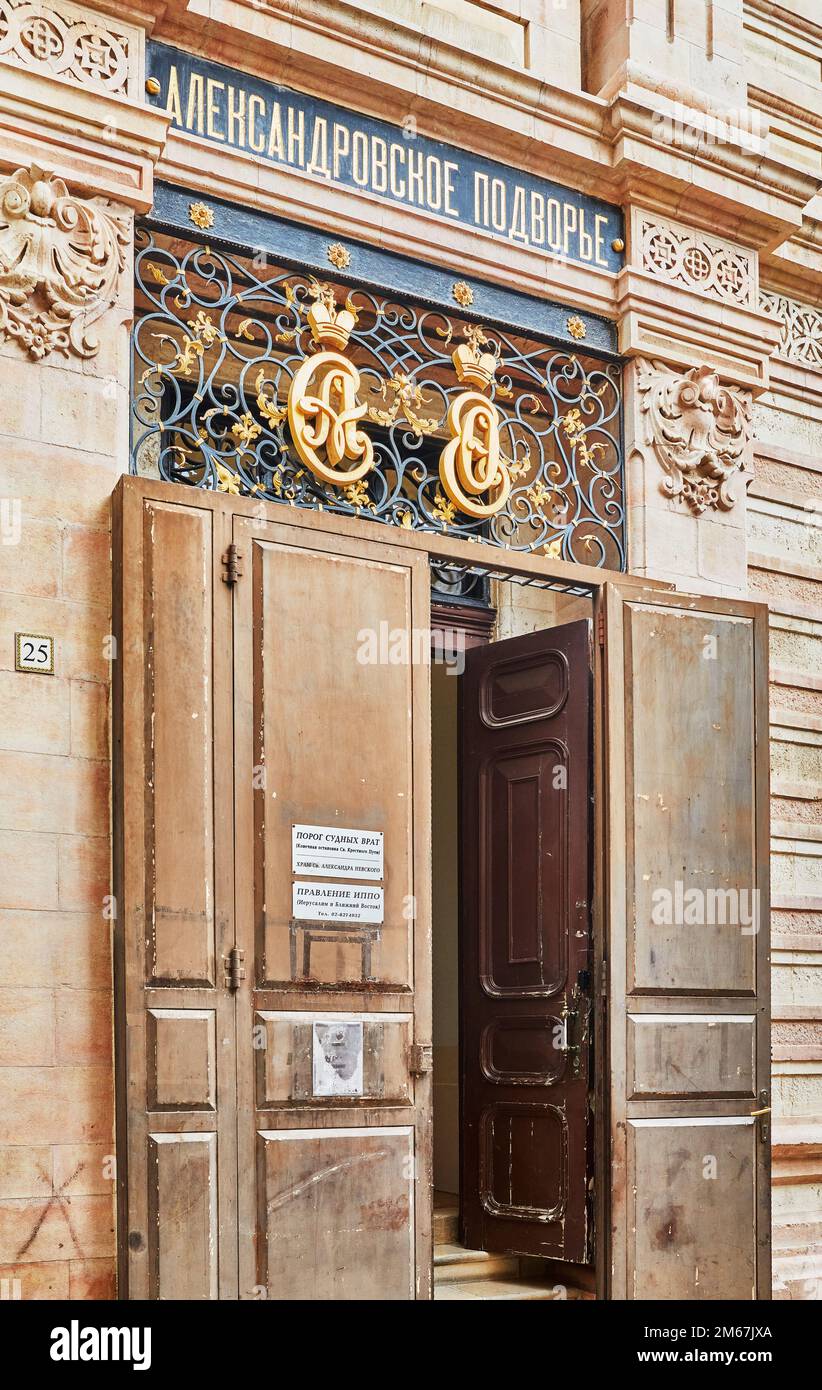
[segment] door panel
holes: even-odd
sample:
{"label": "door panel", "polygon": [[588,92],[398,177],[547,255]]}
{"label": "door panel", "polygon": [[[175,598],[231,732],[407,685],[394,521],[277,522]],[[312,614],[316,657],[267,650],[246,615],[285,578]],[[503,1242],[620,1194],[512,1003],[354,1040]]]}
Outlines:
{"label": "door panel", "polygon": [[115,631],[119,658],[114,662],[115,726],[115,858],[118,910],[115,926],[115,981],[117,1001],[118,1173],[121,1296],[146,1299],[236,1297],[236,1167],[234,1003],[224,986],[221,963],[233,940],[231,823],[217,809],[231,788],[229,607],[215,603],[219,557],[211,509],[119,493],[115,515]]}
{"label": "door panel", "polygon": [[624,589],[608,584],[604,604],[608,730],[605,766],[605,816],[609,850],[606,889],[609,1042],[611,1083],[610,1138],[613,1172],[610,1291],[614,1298],[747,1299],[770,1296],[768,1117],[751,1114],[769,1105],[767,610],[760,605]]}
{"label": "door panel", "polygon": [[[246,978],[238,989],[240,1198],[240,1297],[390,1299],[427,1296],[430,1278],[430,1076],[416,1065],[414,1047],[430,1044],[429,879],[429,707],[427,647],[415,663],[409,634],[428,632],[428,562],[379,540],[366,543],[287,525],[235,518],[235,537],[245,572],[234,591],[235,677],[235,788],[238,943],[245,953]],[[329,836],[382,835],[383,867],[363,861],[357,848],[329,860],[318,852],[316,868],[295,871],[295,828],[308,827],[322,850]]]}
{"label": "door panel", "polygon": [[260,1210],[260,1280],[273,1297],[306,1300],[407,1300],[415,1298],[414,1207],[414,1164],[415,1138],[413,1126],[377,1127],[349,1125],[339,1128],[257,1131],[258,1175]]}
{"label": "door panel", "polygon": [[583,1261],[587,1258],[588,1019],[590,986],[590,625],[584,621],[468,651],[461,695],[462,820],[461,921],[463,1146],[462,1219],[465,1243],[471,1247]]}

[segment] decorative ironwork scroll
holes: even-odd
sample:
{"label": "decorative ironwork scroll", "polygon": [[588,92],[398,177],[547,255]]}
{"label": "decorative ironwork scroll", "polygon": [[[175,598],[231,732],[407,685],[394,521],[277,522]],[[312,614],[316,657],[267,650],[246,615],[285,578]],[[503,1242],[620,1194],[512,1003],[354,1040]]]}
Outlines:
{"label": "decorative ironwork scroll", "polygon": [[621,444],[621,372],[616,364],[433,309],[404,303],[365,287],[350,289],[266,261],[140,229],[136,244],[132,470],[195,486],[364,517],[616,569],[624,568],[624,510]]}

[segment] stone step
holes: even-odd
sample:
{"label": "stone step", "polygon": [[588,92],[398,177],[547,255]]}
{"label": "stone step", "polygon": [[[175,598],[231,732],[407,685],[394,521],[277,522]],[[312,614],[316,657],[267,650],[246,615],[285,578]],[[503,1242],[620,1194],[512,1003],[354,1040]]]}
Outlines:
{"label": "stone step", "polygon": [[471,1250],[457,1243],[437,1243],[434,1249],[434,1276],[436,1284],[458,1281],[493,1278],[516,1278],[519,1272],[519,1262],[516,1257]]}
{"label": "stone step", "polygon": [[458,1204],[455,1198],[453,1206],[435,1205],[433,1217],[433,1237],[435,1245],[456,1242],[458,1236],[459,1214]]}
{"label": "stone step", "polygon": [[[469,1301],[481,1300],[498,1301],[564,1301],[561,1292],[556,1284],[533,1280],[493,1278],[436,1281],[434,1291],[434,1300]],[[569,1299],[592,1299],[592,1295],[583,1291],[567,1289],[565,1295]]]}

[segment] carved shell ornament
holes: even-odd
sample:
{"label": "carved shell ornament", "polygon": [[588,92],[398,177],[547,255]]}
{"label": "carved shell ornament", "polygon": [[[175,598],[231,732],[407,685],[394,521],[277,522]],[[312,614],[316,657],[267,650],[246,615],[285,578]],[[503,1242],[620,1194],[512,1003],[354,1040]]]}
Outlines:
{"label": "carved shell ornament", "polygon": [[119,276],[124,267],[129,234],[126,223],[98,201],[72,196],[62,180],[34,165],[29,170],[19,169],[0,183],[0,335],[17,341],[37,360],[55,351],[89,357],[98,352],[99,344],[89,327],[115,301]]}
{"label": "carved shell ornament", "polygon": [[737,500],[732,488],[734,477],[746,468],[750,460],[752,433],[750,399],[746,393],[722,386],[716,372],[704,365],[681,375],[659,363],[643,363],[639,370],[638,387],[645,424],[645,443],[652,448],[666,475],[661,484],[662,491],[672,498],[681,497],[697,515],[709,508],[729,510]]}

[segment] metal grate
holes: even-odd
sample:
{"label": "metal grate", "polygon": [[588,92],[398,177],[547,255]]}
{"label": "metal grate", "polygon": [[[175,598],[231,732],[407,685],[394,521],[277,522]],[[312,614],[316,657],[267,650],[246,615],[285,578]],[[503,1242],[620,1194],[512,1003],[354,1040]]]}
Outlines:
{"label": "metal grate", "polygon": [[[451,355],[478,330],[469,319],[391,298],[372,289],[327,282],[271,262],[267,256],[215,248],[142,227],[136,241],[136,316],[133,334],[133,471],[199,487],[359,517],[618,570],[625,568],[623,465],[621,439],[621,369],[611,361],[486,325],[481,326],[483,350],[493,353],[497,367],[487,395],[498,415],[500,449],[512,480],[507,502],[493,516],[477,519],[460,511],[442,491],[440,461],[448,437],[448,408],[462,390]],[[373,446],[375,464],[366,477],[349,486],[324,483],[299,460],[285,405],[293,376],[315,349],[306,314],[323,296],[328,304],[349,304],[357,316],[345,353],[359,372],[358,403],[366,409],[357,427],[366,430]]]}

